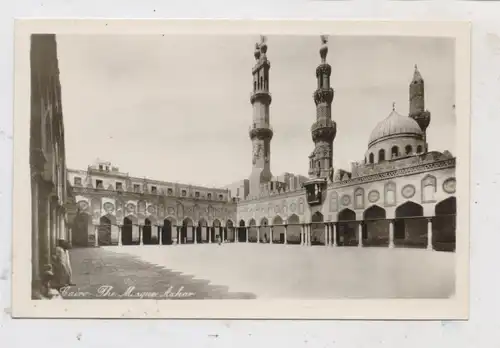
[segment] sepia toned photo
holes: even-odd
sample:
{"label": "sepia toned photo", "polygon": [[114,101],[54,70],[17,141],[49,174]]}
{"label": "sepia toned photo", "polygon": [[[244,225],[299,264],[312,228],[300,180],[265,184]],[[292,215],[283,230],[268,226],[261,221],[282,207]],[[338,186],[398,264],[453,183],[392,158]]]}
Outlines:
{"label": "sepia toned photo", "polygon": [[81,21],[19,21],[16,26],[15,129],[13,264],[13,314],[20,317],[265,318],[466,319],[468,314],[469,150],[470,69],[468,23],[419,23],[224,21]]}

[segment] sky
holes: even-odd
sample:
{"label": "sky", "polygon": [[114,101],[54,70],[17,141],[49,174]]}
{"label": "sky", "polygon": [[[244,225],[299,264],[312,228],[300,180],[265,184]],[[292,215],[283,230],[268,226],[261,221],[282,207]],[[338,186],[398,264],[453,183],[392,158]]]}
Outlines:
{"label": "sky", "polygon": [[[250,176],[252,162],[252,148],[248,133],[252,118],[250,99],[254,48],[260,36],[158,35],[58,35],[58,51],[65,133],[67,164],[71,169],[84,169],[98,159],[111,162],[122,171],[138,177],[212,187],[222,187]],[[363,160],[370,134],[375,126],[390,114],[394,102],[399,114],[408,115],[408,88],[416,63],[425,81],[426,107],[431,113],[431,122],[426,134],[430,150],[455,152],[455,116],[454,43],[452,39],[413,37],[362,37],[330,36],[327,61],[332,67],[331,84],[335,92],[332,108],[332,118],[337,124],[337,134],[334,144],[334,168],[350,170],[350,162]],[[275,176],[287,172],[306,175],[308,170],[308,156],[314,148],[309,129],[315,120],[315,106],[312,95],[317,85],[315,70],[320,61],[319,50],[321,42],[319,36],[269,36],[267,56],[271,63],[270,86],[272,97],[270,120],[275,134],[271,142],[271,171]]]}

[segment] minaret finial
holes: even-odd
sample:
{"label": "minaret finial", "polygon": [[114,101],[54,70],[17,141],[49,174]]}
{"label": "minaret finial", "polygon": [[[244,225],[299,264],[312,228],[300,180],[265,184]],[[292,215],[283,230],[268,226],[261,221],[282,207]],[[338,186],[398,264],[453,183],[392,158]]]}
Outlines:
{"label": "minaret finial", "polygon": [[267,51],[267,46],[266,41],[267,43],[267,37],[263,35],[260,36],[260,41],[259,45],[261,53],[265,56],[265,55]]}
{"label": "minaret finial", "polygon": [[394,101],[392,104],[392,110],[395,111],[395,107],[396,103]]}
{"label": "minaret finial", "polygon": [[322,45],[320,49],[320,54],[322,62],[323,63],[325,63],[327,54],[328,54],[328,48],[327,43],[328,45],[328,36],[326,35],[321,35],[320,37],[321,39]]}

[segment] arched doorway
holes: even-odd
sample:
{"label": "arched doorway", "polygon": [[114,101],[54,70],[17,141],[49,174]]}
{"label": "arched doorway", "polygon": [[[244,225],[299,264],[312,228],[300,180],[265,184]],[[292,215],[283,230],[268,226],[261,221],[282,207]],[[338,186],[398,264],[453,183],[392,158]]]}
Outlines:
{"label": "arched doorway", "polygon": [[132,245],[139,244],[139,228],[137,224],[137,219],[134,215],[130,215],[126,217],[125,217],[123,221],[122,232],[122,244],[125,245]]}
{"label": "arched doorway", "polygon": [[373,205],[364,211],[363,218],[364,222],[362,231],[363,243],[364,246],[388,246],[389,242],[389,223],[386,219],[386,210],[376,205]]}
{"label": "arched doorway", "polygon": [[86,213],[80,213],[76,215],[73,223],[72,236],[72,244],[75,246],[86,247],[94,244],[91,244],[90,235],[93,235],[92,224],[92,220],[90,216]]}
{"label": "arched doorway", "polygon": [[273,243],[279,243],[283,244],[284,242],[284,234],[285,230],[283,224],[283,220],[280,216],[276,216],[273,220]]}
{"label": "arched doorway", "polygon": [[98,245],[101,246],[111,245],[117,242],[113,243],[113,234],[116,241],[117,233],[116,218],[111,215],[106,215],[101,217],[98,229]]}
{"label": "arched doorway", "polygon": [[318,211],[318,212],[314,213],[311,219],[312,224],[311,225],[311,245],[325,245],[326,241],[325,242],[324,234],[325,228],[323,223],[324,219],[323,214]]}
{"label": "arched doorway", "polygon": [[[196,243],[201,243],[206,242],[208,241],[208,237],[207,222],[204,218],[202,218],[198,221],[198,225],[196,229]],[[211,231],[212,233],[213,235],[213,231]]]}
{"label": "arched doorway", "polygon": [[224,240],[223,229],[221,226],[221,222],[217,219],[215,219],[212,224],[213,237],[212,242],[214,242],[218,241],[223,242]]}
{"label": "arched doorway", "polygon": [[356,215],[354,211],[350,209],[343,209],[338,215],[337,244],[337,245],[342,246],[357,246],[359,242],[358,239],[358,228],[359,222],[356,221]]}
{"label": "arched doorway", "polygon": [[243,220],[242,219],[239,223],[238,236],[238,242],[245,242],[246,240],[246,232],[245,221]]}
{"label": "arched doorway", "polygon": [[181,232],[181,244],[185,244],[189,242],[192,243],[194,242],[193,235],[193,223],[191,219],[189,218],[185,218],[182,225]]}
{"label": "arched doorway", "polygon": [[175,220],[174,222],[168,218],[164,220],[162,230],[162,234],[161,241],[163,245],[171,245],[173,242],[173,237],[172,239],[173,233],[173,227],[175,224]]}
{"label": "arched doorway", "polygon": [[435,216],[433,219],[432,224],[433,234],[432,232],[433,240],[432,242],[434,250],[441,251],[455,251],[456,245],[456,197],[450,197],[438,203],[435,207]]}
{"label": "arched doorway", "polygon": [[143,244],[146,245],[154,244],[153,241],[152,235],[152,231],[153,227],[152,226],[152,222],[149,218],[145,218],[145,223],[143,227]]}
{"label": "arched doorway", "polygon": [[299,217],[295,214],[293,214],[288,218],[287,225],[288,223],[287,230],[287,243],[290,244],[301,244],[301,236],[302,238],[301,230],[300,221]]}
{"label": "arched doorway", "polygon": [[394,235],[394,246],[415,247],[421,247],[425,248],[427,245],[427,221],[423,217],[423,207],[416,203],[409,201],[397,207],[395,212]]}
{"label": "arched doorway", "polygon": [[232,240],[234,243],[236,240],[236,235],[233,222],[232,220],[227,220],[226,223],[226,228],[227,234],[226,238]]}
{"label": "arched doorway", "polygon": [[248,241],[253,243],[257,242],[257,237],[258,239],[257,232],[256,222],[252,217],[249,222],[248,224],[249,228],[248,235],[249,233],[248,240]]}
{"label": "arched doorway", "polygon": [[265,243],[269,243],[270,241],[270,229],[269,224],[267,218],[263,218],[260,223],[260,241]]}

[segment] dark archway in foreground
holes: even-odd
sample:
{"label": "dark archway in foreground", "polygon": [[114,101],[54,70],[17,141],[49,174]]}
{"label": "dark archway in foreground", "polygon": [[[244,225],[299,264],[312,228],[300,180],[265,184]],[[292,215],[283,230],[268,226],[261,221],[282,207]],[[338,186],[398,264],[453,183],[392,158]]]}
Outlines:
{"label": "dark archway in foreground", "polygon": [[438,203],[435,207],[435,216],[433,219],[433,249],[439,251],[455,251],[456,247],[456,197],[450,197]]}
{"label": "dark archway in foreground", "polygon": [[386,210],[376,205],[374,205],[364,211],[363,218],[364,221],[362,233],[364,246],[388,246],[389,242],[389,222],[386,218]]}
{"label": "dark archway in foreground", "polygon": [[416,203],[409,201],[397,207],[395,212],[394,235],[394,245],[399,246],[421,248],[427,248],[427,221],[423,216],[423,207]]}
{"label": "dark archway in foreground", "polygon": [[337,245],[342,246],[358,246],[358,230],[359,222],[356,221],[356,215],[354,211],[347,208],[338,213],[337,236]]}

